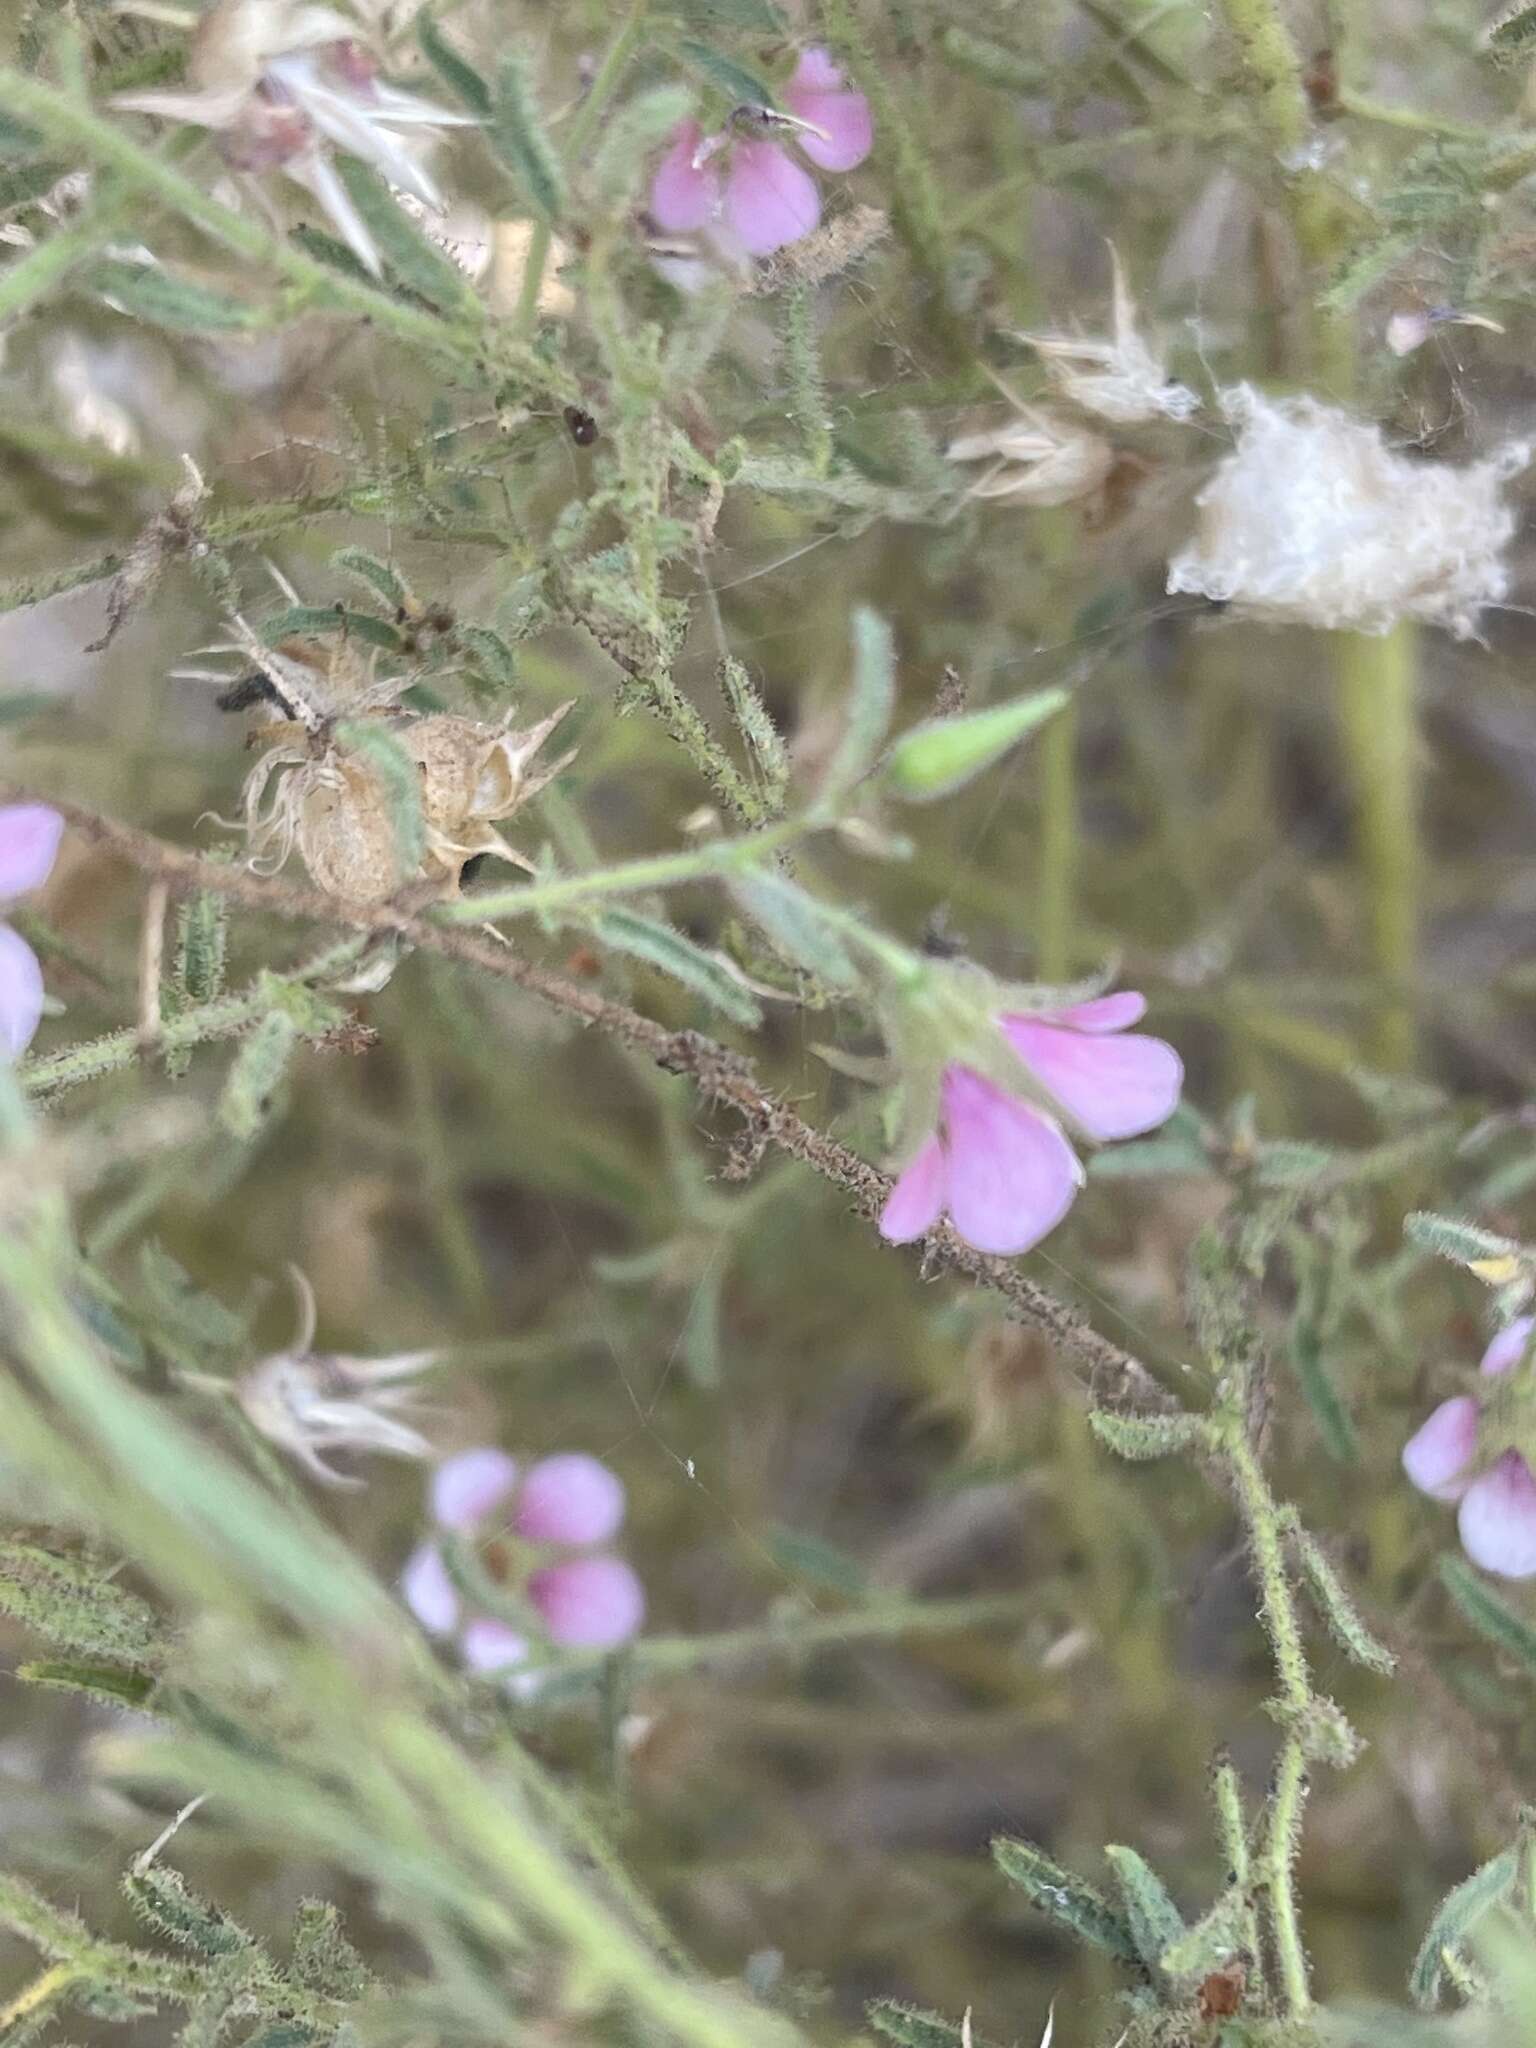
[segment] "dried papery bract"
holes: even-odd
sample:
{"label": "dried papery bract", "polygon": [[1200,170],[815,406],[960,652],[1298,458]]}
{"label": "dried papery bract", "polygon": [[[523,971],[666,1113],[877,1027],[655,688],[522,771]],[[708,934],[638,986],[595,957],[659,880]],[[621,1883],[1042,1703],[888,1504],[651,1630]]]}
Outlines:
{"label": "dried papery bract", "polygon": [[1144,424],[1161,418],[1182,423],[1199,409],[1199,398],[1184,385],[1170,379],[1165,366],[1138,333],[1137,312],[1117,250],[1110,248],[1113,276],[1112,336],[1103,340],[1056,333],[1025,333],[1018,336],[1042,357],[1048,376],[1059,394],[1098,418],[1121,425]]}
{"label": "dried papery bract", "polygon": [[1504,556],[1517,524],[1503,488],[1530,458],[1527,444],[1510,444],[1490,459],[1462,467],[1410,459],[1389,449],[1378,427],[1308,396],[1272,400],[1246,384],[1222,395],[1225,415],[1239,427],[1239,440],[1200,493],[1197,536],[1169,563],[1168,591],[1198,593],[1265,620],[1380,634],[1409,617],[1442,626],[1461,639],[1475,636],[1480,611],[1505,597],[1510,579]]}
{"label": "dried papery bract", "polygon": [[957,437],[945,450],[947,460],[960,463],[987,462],[991,464],[970,484],[966,496],[1038,507],[1060,506],[1092,495],[1103,487],[1117,463],[1114,449],[1092,430],[1049,409],[1034,408],[1017,399],[1004,386],[1015,416],[1002,426]]}
{"label": "dried papery bract", "polygon": [[535,757],[572,708],[572,699],[531,727],[517,729],[508,722],[493,726],[445,713],[412,721],[398,730],[401,744],[420,769],[422,806],[427,838],[426,874],[456,887],[465,861],[486,852],[521,866],[528,864],[493,828],[512,816],[572,762],[573,750],[535,767]]}
{"label": "dried papery bract", "polygon": [[235,1397],[255,1428],[299,1461],[317,1479],[330,1486],[354,1486],[362,1483],[335,1471],[321,1454],[352,1450],[412,1459],[429,1457],[432,1446],[419,1431],[400,1418],[399,1411],[412,1403],[416,1378],[436,1362],[437,1354],[429,1349],[376,1358],[362,1358],[314,1351],[315,1301],[308,1280],[294,1268],[292,1274],[300,1309],[299,1327],[289,1349],[263,1359],[235,1383]]}

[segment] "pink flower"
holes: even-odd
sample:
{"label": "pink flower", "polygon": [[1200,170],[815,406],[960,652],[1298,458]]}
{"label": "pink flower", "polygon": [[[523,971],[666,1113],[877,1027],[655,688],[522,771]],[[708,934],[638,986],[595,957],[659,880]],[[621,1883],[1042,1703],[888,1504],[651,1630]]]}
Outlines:
{"label": "pink flower", "polygon": [[735,139],[729,131],[745,126],[790,128],[800,153],[825,171],[844,172],[864,161],[872,146],[872,120],[867,98],[847,88],[841,72],[824,47],[806,49],[783,95],[784,112],[746,107],[735,110],[726,129],[706,138],[693,120],[680,124],[651,184],[649,211],[657,227],[669,233],[704,231],[728,255],[766,256],[812,233],[821,217],[817,182],[783,146],[760,137]]}
{"label": "pink flower", "polygon": [[[1522,1451],[1508,1447],[1479,1469],[1478,1460],[1482,1403],[1477,1395],[1463,1394],[1443,1401],[1402,1449],[1402,1467],[1415,1486],[1436,1500],[1459,1504],[1458,1525],[1462,1545],[1471,1560],[1490,1572],[1513,1580],[1536,1575],[1536,1480]],[[1481,1359],[1481,1374],[1496,1378],[1523,1359],[1536,1319],[1528,1316],[1517,1319],[1492,1340]]]}
{"label": "pink flower", "polygon": [[[56,857],[64,823],[59,813],[46,805],[31,803],[0,807],[0,905],[39,888],[48,877]],[[0,923],[0,1057],[15,1059],[27,1048],[41,1020],[44,993],[42,971],[30,944],[9,926]]]}
{"label": "pink flower", "polygon": [[[625,1506],[623,1482],[599,1460],[584,1453],[559,1454],[539,1461],[521,1475],[516,1461],[496,1446],[470,1448],[444,1461],[433,1475],[430,1491],[433,1519],[440,1530],[477,1541],[484,1569],[517,1585],[550,1644],[566,1649],[610,1649],[630,1639],[642,1624],[645,1603],[641,1582],[628,1563],[590,1548],[610,1541],[622,1524]],[[400,1588],[409,1609],[431,1634],[454,1637],[465,1665],[482,1674],[505,1673],[526,1665],[534,1649],[525,1634],[498,1618],[466,1612],[437,1541],[419,1544],[401,1573]],[[550,1548],[584,1551],[584,1556],[544,1558]],[[519,1671],[518,1688],[526,1690],[534,1674]]]}
{"label": "pink flower", "polygon": [[941,1073],[938,1127],[925,1139],[897,1179],[880,1218],[880,1233],[891,1242],[911,1242],[948,1213],[959,1235],[981,1252],[1010,1256],[1033,1247],[1064,1218],[1083,1180],[1082,1167],[1053,1110],[1058,1108],[1085,1136],[1100,1141],[1135,1136],[1162,1123],[1176,1107],[1183,1077],[1179,1055],[1164,1041],[1138,1034],[1121,1035],[1145,1013],[1143,996],[1127,991],[1042,1015],[1002,1014],[996,1022],[1052,1107],[1043,1108],[1007,1091],[966,1064],[950,1063]]}

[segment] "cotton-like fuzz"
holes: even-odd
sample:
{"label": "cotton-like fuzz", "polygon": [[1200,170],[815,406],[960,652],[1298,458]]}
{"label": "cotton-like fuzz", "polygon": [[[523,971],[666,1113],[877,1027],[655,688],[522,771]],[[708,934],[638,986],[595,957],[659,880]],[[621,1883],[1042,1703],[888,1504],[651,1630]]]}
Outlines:
{"label": "cotton-like fuzz", "polygon": [[1383,633],[1409,617],[1444,626],[1458,638],[1474,637],[1482,609],[1505,598],[1510,580],[1503,556],[1516,528],[1516,514],[1503,500],[1503,487],[1530,459],[1526,444],[1513,444],[1491,459],[1461,467],[1409,459],[1389,449],[1378,426],[1306,396],[1274,400],[1245,385],[1223,394],[1224,414],[1241,429],[1237,445],[1200,492],[1198,534],[1170,563],[1167,590],[1200,594],[1274,623]]}

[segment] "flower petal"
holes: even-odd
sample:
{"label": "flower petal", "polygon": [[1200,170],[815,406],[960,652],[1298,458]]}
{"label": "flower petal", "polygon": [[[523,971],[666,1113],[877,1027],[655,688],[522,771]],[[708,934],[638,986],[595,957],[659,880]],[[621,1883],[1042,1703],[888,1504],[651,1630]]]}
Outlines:
{"label": "flower petal", "polygon": [[0,1058],[15,1059],[26,1051],[42,1017],[44,989],[41,968],[31,946],[11,928],[0,923]]}
{"label": "flower petal", "polygon": [[671,234],[701,229],[712,219],[721,204],[718,169],[712,162],[696,167],[693,160],[703,136],[698,124],[690,120],[678,125],[672,143],[653,176],[647,209],[658,228]]}
{"label": "flower petal", "polygon": [[921,1236],[936,1223],[944,1207],[946,1176],[945,1150],[938,1136],[930,1137],[896,1180],[880,1216],[878,1226],[881,1236],[891,1243],[907,1243]]}
{"label": "flower petal", "polygon": [[1458,1395],[1441,1403],[1402,1448],[1401,1459],[1404,1471],[1418,1489],[1436,1499],[1449,1502],[1459,1501],[1473,1480],[1469,1468],[1476,1453],[1478,1426],[1478,1404],[1471,1395]]}
{"label": "flower petal", "polygon": [[777,144],[760,141],[743,141],[734,146],[726,186],[724,205],[725,224],[749,255],[766,256],[814,231],[820,219],[820,199],[815,180]]}
{"label": "flower petal", "polygon": [[512,1525],[519,1535],[533,1542],[582,1546],[605,1542],[617,1531],[624,1517],[625,1491],[621,1481],[601,1460],[584,1453],[569,1453],[542,1459],[528,1471],[518,1496]]}
{"label": "flower petal", "polygon": [[440,1551],[428,1542],[419,1546],[413,1553],[401,1573],[399,1587],[408,1608],[425,1629],[434,1634],[445,1635],[452,1631],[458,1619],[459,1596],[449,1576]]}
{"label": "flower petal", "polygon": [[51,872],[64,827],[64,819],[56,810],[44,804],[28,803],[0,807],[0,901],[9,901],[40,887]]}
{"label": "flower petal", "polygon": [[1182,1063],[1174,1049],[1163,1041],[1143,1035],[1112,1036],[1104,1033],[1083,1033],[1020,1015],[999,1020],[1010,1042],[1048,1092],[1091,1137],[1101,1140],[1124,1138],[1148,1131],[1165,1121],[1177,1104],[1183,1077]]}
{"label": "flower petal", "polygon": [[571,1559],[532,1574],[527,1589],[552,1641],[562,1647],[603,1649],[613,1647],[635,1635],[643,1620],[645,1605],[643,1589],[634,1571],[620,1559],[603,1556]]}
{"label": "flower petal", "polygon": [[1503,1373],[1519,1362],[1525,1353],[1536,1319],[1530,1316],[1519,1317],[1495,1336],[1485,1350],[1480,1365],[1481,1372],[1490,1375]]}
{"label": "flower petal", "polygon": [[952,1065],[943,1076],[943,1105],[948,1134],[948,1207],[957,1232],[981,1252],[1008,1255],[1028,1250],[1060,1222],[1070,1207],[1083,1177],[1079,1162],[1059,1128],[1035,1109],[1001,1092],[970,1069]]}
{"label": "flower petal", "polygon": [[1458,1520],[1462,1544],[1471,1561],[1500,1576],[1519,1580],[1536,1575],[1536,1481],[1520,1452],[1510,1450],[1471,1484],[1461,1503]]}
{"label": "flower petal", "polygon": [[1063,1027],[1091,1033],[1118,1032],[1140,1021],[1147,1008],[1146,997],[1137,991],[1124,990],[1105,995],[1065,1009],[1042,1014],[1042,1021]]}
{"label": "flower petal", "polygon": [[460,1652],[467,1667],[480,1674],[492,1674],[515,1667],[526,1661],[530,1648],[527,1638],[509,1626],[495,1619],[480,1617],[472,1620],[465,1626],[460,1638]]}
{"label": "flower petal", "polygon": [[500,1448],[484,1446],[468,1449],[445,1460],[434,1473],[431,1485],[432,1514],[440,1526],[459,1532],[468,1531],[508,1501],[516,1485],[518,1469],[515,1461]]}
{"label": "flower petal", "polygon": [[788,111],[822,131],[820,135],[801,132],[796,138],[797,146],[815,163],[827,171],[840,172],[852,169],[869,155],[874,140],[870,104],[863,94],[847,88],[845,77],[826,49],[818,46],[804,52],[782,98]]}

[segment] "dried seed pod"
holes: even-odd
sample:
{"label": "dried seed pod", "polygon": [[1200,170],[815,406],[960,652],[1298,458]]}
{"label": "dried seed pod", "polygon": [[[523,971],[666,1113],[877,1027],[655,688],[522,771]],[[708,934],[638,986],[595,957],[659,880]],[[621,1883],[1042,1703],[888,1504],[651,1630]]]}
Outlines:
{"label": "dried seed pod", "polygon": [[293,780],[302,782],[294,838],[313,882],[322,890],[354,902],[377,902],[389,896],[406,877],[400,873],[394,825],[387,799],[375,775],[363,764],[334,753]]}
{"label": "dried seed pod", "polygon": [[485,852],[522,865],[521,859],[494,830],[494,824],[511,816],[569,763],[570,753],[534,771],[532,763],[543,743],[571,708],[569,702],[531,728],[516,730],[507,725],[491,726],[446,713],[419,719],[400,729],[397,737],[421,770],[423,815],[428,840],[427,873],[456,887],[465,861]]}

